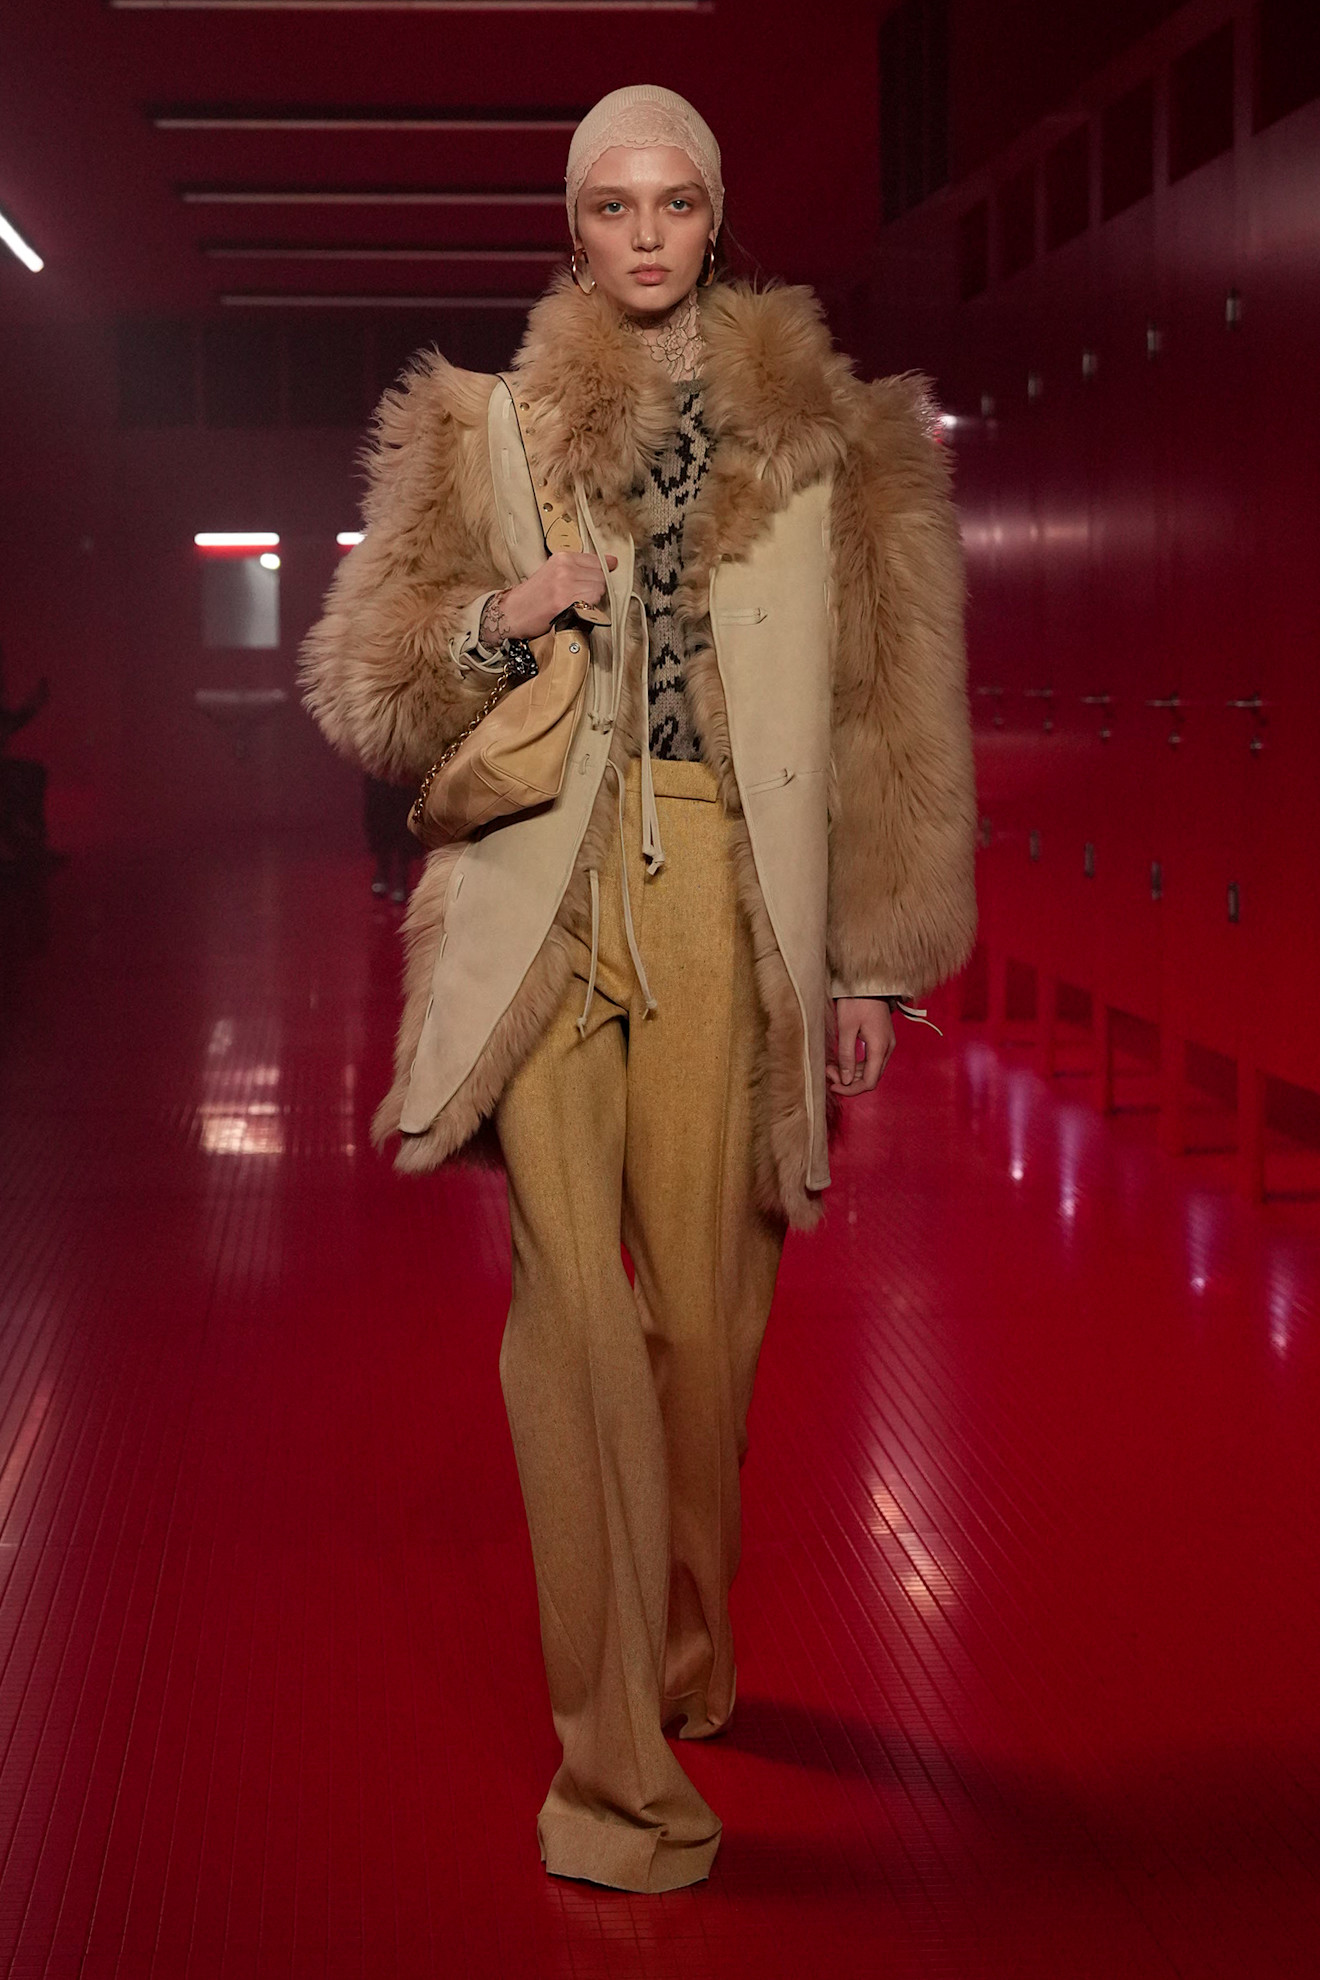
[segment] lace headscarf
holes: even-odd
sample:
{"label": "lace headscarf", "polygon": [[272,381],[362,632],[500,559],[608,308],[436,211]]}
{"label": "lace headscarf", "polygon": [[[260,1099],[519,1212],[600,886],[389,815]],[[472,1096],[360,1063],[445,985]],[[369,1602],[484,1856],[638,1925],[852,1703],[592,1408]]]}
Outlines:
{"label": "lace headscarf", "polygon": [[706,186],[713,208],[713,232],[718,233],[722,218],[724,194],[719,147],[706,121],[684,97],[660,86],[642,85],[619,88],[601,98],[576,127],[570,143],[566,175],[566,205],[570,230],[576,233],[576,202],[589,170],[604,151],[614,146],[673,145],[686,153]]}

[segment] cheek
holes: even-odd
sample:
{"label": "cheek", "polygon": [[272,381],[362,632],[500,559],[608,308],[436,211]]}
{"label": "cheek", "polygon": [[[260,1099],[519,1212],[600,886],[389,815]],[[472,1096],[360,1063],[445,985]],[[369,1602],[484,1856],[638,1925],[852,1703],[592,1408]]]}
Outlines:
{"label": "cheek", "polygon": [[578,233],[588,254],[599,262],[607,261],[613,251],[618,252],[620,244],[627,246],[626,231],[617,220],[611,221],[594,214],[584,214],[579,217]]}
{"label": "cheek", "polygon": [[704,256],[710,235],[711,223],[709,214],[684,217],[680,236],[682,251],[696,263]]}

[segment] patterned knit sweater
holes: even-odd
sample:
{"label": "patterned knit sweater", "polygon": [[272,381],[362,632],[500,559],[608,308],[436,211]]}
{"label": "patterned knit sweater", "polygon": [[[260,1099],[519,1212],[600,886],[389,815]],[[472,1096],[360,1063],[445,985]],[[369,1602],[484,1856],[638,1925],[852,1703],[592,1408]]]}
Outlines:
{"label": "patterned knit sweater", "polygon": [[647,614],[649,637],[650,750],[657,759],[700,760],[700,740],[693,725],[685,687],[686,644],[672,614],[681,572],[682,534],[685,517],[697,493],[713,452],[713,440],[702,420],[702,382],[699,378],[675,383],[677,425],[667,445],[635,491],[640,495],[648,529],[637,555],[637,585]]}

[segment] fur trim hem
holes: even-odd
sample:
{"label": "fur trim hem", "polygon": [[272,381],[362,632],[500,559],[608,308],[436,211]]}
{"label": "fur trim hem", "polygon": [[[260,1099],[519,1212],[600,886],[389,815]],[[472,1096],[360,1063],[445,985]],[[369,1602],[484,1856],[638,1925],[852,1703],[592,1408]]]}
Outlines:
{"label": "fur trim hem", "polygon": [[903,983],[912,995],[924,994],[965,965],[974,944],[977,918],[974,869],[976,796],[963,634],[963,565],[947,450],[931,438],[928,382],[916,375],[879,380],[867,387],[864,433],[834,485],[831,524],[835,573],[832,792],[830,839],[828,951],[832,979],[861,983],[878,979]]}
{"label": "fur trim hem", "polygon": [[[602,778],[568,886],[548,934],[469,1074],[424,1133],[401,1134],[399,1124],[429,1000],[432,975],[444,928],[444,909],[449,881],[462,847],[443,848],[431,856],[405,920],[404,1010],[396,1050],[394,1083],[374,1116],[371,1139],[379,1148],[395,1133],[400,1137],[394,1166],[405,1173],[423,1173],[436,1168],[464,1149],[492,1115],[506,1084],[546,1030],[567,993],[572,976],[572,932],[589,911],[589,870],[601,866],[611,833],[617,829],[617,801],[608,769]],[[622,776],[629,756],[636,753],[636,686],[628,675],[608,759]],[[479,1159],[499,1159],[492,1128],[478,1153]]]}

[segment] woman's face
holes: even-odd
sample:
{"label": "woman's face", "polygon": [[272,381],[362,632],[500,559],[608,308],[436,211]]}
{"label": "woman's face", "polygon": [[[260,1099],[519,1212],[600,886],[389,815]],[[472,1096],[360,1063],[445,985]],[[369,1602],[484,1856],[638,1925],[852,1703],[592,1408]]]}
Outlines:
{"label": "woman's face", "polygon": [[709,195],[691,159],[678,147],[612,146],[593,163],[579,194],[576,207],[578,257],[603,292],[623,310],[638,315],[661,315],[690,292],[700,276],[704,253],[713,232],[713,212]]}

